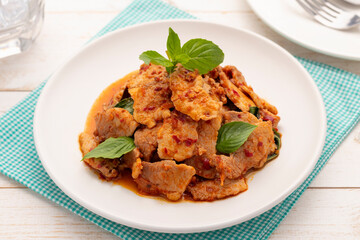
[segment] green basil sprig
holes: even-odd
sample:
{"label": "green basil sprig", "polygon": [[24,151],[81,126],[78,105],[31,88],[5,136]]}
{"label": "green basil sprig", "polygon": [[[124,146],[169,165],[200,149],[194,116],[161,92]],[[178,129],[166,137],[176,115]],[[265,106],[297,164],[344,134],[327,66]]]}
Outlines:
{"label": "green basil sprig", "polygon": [[131,97],[123,99],[114,106],[116,108],[122,108],[126,110],[132,115],[134,110],[133,109],[134,100]]}
{"label": "green basil sprig", "polygon": [[281,141],[280,134],[274,129],[273,128],[274,136],[274,141],[276,145],[276,149],[279,150],[281,147]]}
{"label": "green basil sprig", "polygon": [[242,146],[248,138],[249,136],[257,126],[245,122],[237,121],[236,122],[232,122],[224,124],[220,129],[218,133],[217,143],[216,144],[216,148],[219,152],[224,153],[230,153],[234,152]]}
{"label": "green basil sprig", "polygon": [[258,111],[259,113],[259,108],[255,106],[251,106],[249,109],[249,112],[258,118],[259,118],[259,114]]}
{"label": "green basil sprig", "polygon": [[279,156],[277,153],[271,153],[273,154],[269,154],[267,158],[267,162],[268,161],[272,160]]}
{"label": "green basil sprig", "polygon": [[268,155],[267,160],[269,161],[274,159],[279,156],[279,151],[281,147],[281,137],[279,133],[274,129],[273,128],[274,136],[274,141],[276,145],[276,151],[273,153]]}
{"label": "green basil sprig", "polygon": [[90,158],[105,158],[112,159],[119,158],[125,154],[131,151],[135,148],[134,140],[132,138],[128,137],[119,137],[117,138],[109,138],[107,139],[85,155],[82,160]]}
{"label": "green basil sprig", "polygon": [[152,64],[161,65],[165,67],[169,74],[173,72],[177,63],[181,63],[185,68],[192,71],[196,69],[199,71],[199,74],[203,74],[207,73],[223,62],[224,58],[224,54],[218,46],[212,42],[201,38],[192,39],[187,42],[181,47],[179,36],[174,32],[172,28],[169,28],[169,33],[167,41],[167,49],[166,53],[169,59],[167,59],[157,52],[152,50],[143,52],[139,57],[141,61],[142,60],[147,64],[154,63]]}

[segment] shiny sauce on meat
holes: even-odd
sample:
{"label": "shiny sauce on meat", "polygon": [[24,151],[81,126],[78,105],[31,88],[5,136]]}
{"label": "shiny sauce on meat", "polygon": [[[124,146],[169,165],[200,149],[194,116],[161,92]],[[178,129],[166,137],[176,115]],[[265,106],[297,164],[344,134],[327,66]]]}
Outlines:
{"label": "shiny sauce on meat", "polygon": [[121,177],[117,179],[113,180],[112,179],[113,184],[119,185],[129,190],[142,197],[146,197],[162,201],[167,202],[171,202],[176,203],[180,201],[178,201],[175,202],[167,200],[165,197],[153,195],[150,195],[146,193],[141,192],[137,187],[137,185],[133,179],[131,175],[131,173],[130,169],[125,169],[125,170],[121,172]]}
{"label": "shiny sauce on meat", "polygon": [[106,105],[110,104],[112,100],[114,95],[118,93],[121,89],[125,87],[126,83],[138,73],[138,71],[135,71],[128,74],[124,77],[116,81],[110,85],[104,90],[102,92],[96,100],[92,106],[92,107],[87,117],[86,123],[84,131],[92,134],[94,132],[95,128],[95,115],[103,110]]}
{"label": "shiny sauce on meat", "polygon": [[[95,121],[95,117],[97,113],[101,112],[108,106],[114,105],[112,102],[115,95],[119,93],[123,89],[124,89],[128,81],[134,77],[139,71],[135,71],[130,73],[124,77],[116,81],[110,85],[101,93],[92,106],[87,117],[84,132],[91,134],[96,130]],[[161,196],[155,196],[144,193],[138,190],[137,185],[133,179],[131,175],[131,171],[129,169],[125,169],[118,178],[111,181],[113,184],[120,185],[125,188],[129,190],[142,197],[147,197],[158,200],[168,202],[166,203],[172,202]],[[172,203],[178,203],[184,201],[188,201],[200,203],[205,201],[194,201],[190,193],[185,192],[182,198]],[[255,173],[261,169],[256,170],[251,170],[246,174],[245,179],[248,182],[252,180]],[[106,181],[101,175],[97,173],[97,174],[101,180]],[[223,199],[227,199],[227,197]]]}
{"label": "shiny sauce on meat", "polygon": [[[138,71],[135,71],[128,74],[124,77],[114,82],[110,85],[104,90],[102,92],[96,100],[92,106],[87,117],[84,132],[90,133],[92,134],[95,130],[96,126],[95,125],[95,115],[103,110],[106,105],[111,103],[113,96],[119,92],[123,88],[124,88],[127,83],[132,77],[138,73]],[[118,179],[111,181],[115,184],[120,185],[138,194],[139,194],[137,188],[136,184],[132,179],[130,171],[126,171],[122,172],[122,177]],[[102,179],[102,178],[99,174],[99,178]]]}
{"label": "shiny sauce on meat", "polygon": [[[124,88],[128,81],[136,75],[139,71],[135,71],[128,74],[124,77],[116,81],[103,90],[92,106],[87,117],[84,131],[91,134],[96,130],[95,121],[95,115],[100,112],[103,111],[105,106],[110,105],[114,95],[118,93],[122,88]],[[167,202],[171,202],[160,196],[153,196],[139,191],[136,184],[131,175],[131,171],[128,169],[123,170],[120,177],[111,181],[114,184],[119,185],[129,190],[142,197],[147,197]],[[97,174],[101,180],[106,181],[101,175],[97,173]],[[189,197],[185,198],[190,200]]]}

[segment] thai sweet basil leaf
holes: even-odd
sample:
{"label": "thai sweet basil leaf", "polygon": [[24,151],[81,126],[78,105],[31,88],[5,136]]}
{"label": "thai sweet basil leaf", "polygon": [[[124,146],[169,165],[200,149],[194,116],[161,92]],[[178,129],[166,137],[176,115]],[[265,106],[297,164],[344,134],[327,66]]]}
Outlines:
{"label": "thai sweet basil leaf", "polygon": [[101,158],[114,159],[119,158],[125,154],[131,151],[135,148],[134,140],[132,138],[128,137],[120,137],[116,138],[109,138],[105,140],[105,141],[101,143],[95,148],[86,154],[83,158],[84,161],[84,159],[93,158]]}
{"label": "thai sweet basil leaf", "polygon": [[133,114],[133,108],[134,100],[131,97],[123,99],[114,106],[116,108],[122,108],[126,110],[131,114]]}
{"label": "thai sweet basil leaf", "polygon": [[182,52],[191,58],[185,63],[179,62],[187,69],[192,71],[196,69],[199,71],[199,74],[203,74],[207,73],[216,67],[223,62],[224,58],[224,54],[218,46],[212,42],[204,39],[196,38],[198,39],[192,39],[185,43],[182,48]]}
{"label": "thai sweet basil leaf", "polygon": [[231,122],[223,125],[220,129],[218,133],[216,148],[219,152],[224,153],[230,153],[234,152],[243,145],[248,138],[249,136],[257,126],[244,122],[238,121],[236,122]]}

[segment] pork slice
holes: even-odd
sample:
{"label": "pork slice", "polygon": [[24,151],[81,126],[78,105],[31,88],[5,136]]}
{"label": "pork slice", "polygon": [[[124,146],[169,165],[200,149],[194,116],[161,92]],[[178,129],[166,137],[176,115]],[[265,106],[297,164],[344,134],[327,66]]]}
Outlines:
{"label": "pork slice", "polygon": [[246,86],[244,85],[240,87],[243,92],[248,95],[259,109],[265,109],[276,115],[278,113],[277,108],[269,103],[265,100],[259,97],[253,90],[251,86]]}
{"label": "pork slice", "polygon": [[[141,172],[141,154],[139,150],[136,148],[130,152],[126,154],[121,159],[112,159],[96,158],[84,159],[84,162],[93,169],[100,173],[106,180],[111,180],[118,177],[124,168],[128,168],[132,169],[133,175],[135,176]],[[140,167],[139,164],[139,160],[140,162]]]}
{"label": "pork slice", "polygon": [[222,70],[226,75],[231,82],[236,86],[239,87],[247,84],[243,75],[235,66],[228,65],[224,67],[223,66]]}
{"label": "pork slice", "polygon": [[171,114],[171,117],[165,119],[162,126],[159,130],[157,135],[158,149],[157,149],[159,157],[162,159],[173,159],[177,161],[182,161],[195,155],[196,143],[198,139],[198,134],[196,129],[198,125],[198,123],[194,121],[189,117],[177,111],[173,111]]}
{"label": "pork slice", "polygon": [[[265,109],[276,115],[277,111],[276,107],[272,105],[265,100],[259,97],[254,91],[251,86],[247,85],[244,77],[240,71],[236,67],[232,66],[226,66],[222,68],[223,76],[220,71],[219,75],[224,85],[223,86],[227,92],[228,97],[233,101],[235,105],[243,111],[248,111],[246,106],[241,103],[251,104],[251,106],[256,106],[260,109]],[[233,94],[230,94],[232,90]],[[228,78],[229,82],[226,80]]]}
{"label": "pork slice", "polygon": [[211,165],[215,166],[220,175],[221,180],[227,178],[232,179],[237,178],[245,174],[249,169],[262,167],[266,161],[269,154],[275,151],[276,146],[274,142],[274,135],[272,129],[271,121],[264,122],[256,118],[253,114],[246,112],[227,111],[223,113],[223,118],[225,123],[240,121],[246,122],[257,126],[253,132],[250,135],[245,143],[236,151],[229,156],[219,155],[210,160]]}
{"label": "pork slice", "polygon": [[243,75],[242,74],[236,67],[232,66],[225,66],[222,70],[226,75],[231,82],[245,94],[250,97],[250,98],[255,104],[258,108],[262,109],[266,109],[270,111],[272,113],[276,115],[277,111],[276,107],[272,105],[265,100],[259,97],[253,90],[251,86],[248,86]]}
{"label": "pork slice", "polygon": [[149,65],[143,63],[140,67],[138,74],[136,75],[131,79],[127,82],[127,88],[129,89],[137,87],[144,85],[148,85],[156,79],[163,80],[167,78],[168,74],[164,66],[159,65],[155,65],[150,63]]}
{"label": "pork slice", "polygon": [[114,159],[94,158],[90,158],[88,159],[84,159],[84,162],[90,167],[96,171],[103,177],[108,181],[113,179],[119,176],[119,174],[118,167],[120,163],[118,159]]}
{"label": "pork slice", "polygon": [[246,122],[251,124],[255,124],[261,122],[261,120],[257,119],[254,115],[248,112],[227,111],[226,111],[223,114],[223,118],[225,123],[227,123],[237,121],[241,121]]}
{"label": "pork slice", "polygon": [[126,110],[121,108],[111,108],[99,113],[95,117],[96,129],[94,135],[98,137],[101,142],[111,137],[132,136],[134,132],[138,125],[138,124],[134,119],[132,115]]}
{"label": "pork slice", "polygon": [[259,109],[259,113],[260,117],[263,121],[271,121],[273,128],[277,128],[278,124],[280,120],[280,117],[265,109]]}
{"label": "pork slice", "polygon": [[123,165],[128,168],[132,168],[133,164],[135,163],[137,159],[142,157],[142,155],[138,148],[136,148],[131,151],[123,155],[122,160]]}
{"label": "pork slice", "polygon": [[250,108],[250,107],[255,106],[255,103],[247,96],[232,82],[229,79],[224,72],[221,72],[219,76],[220,76],[220,81],[221,85],[225,90],[227,96],[234,104],[237,107],[244,112],[248,112]]}
{"label": "pork slice", "polygon": [[164,160],[157,162],[152,163],[146,162],[142,162],[142,166],[143,168],[141,174],[135,180],[138,186],[139,190],[152,195],[164,194],[170,200],[176,201],[181,198],[183,193],[190,182],[192,178],[195,174],[195,168],[182,164],[177,165],[174,161],[170,160]]}
{"label": "pork slice", "polygon": [[206,74],[203,75],[213,79],[217,82],[220,82],[219,78],[219,74],[222,72],[223,72],[222,67],[220,65],[216,67],[212,70]]}
{"label": "pork slice", "polygon": [[118,103],[123,99],[121,98],[127,98],[124,95],[126,89],[127,83],[130,80],[126,80],[128,81],[124,83],[123,84],[113,96],[110,100],[110,102],[104,105],[104,109],[112,108]]}
{"label": "pork slice", "polygon": [[221,186],[221,182],[219,179],[202,181],[203,182],[198,182],[194,185],[189,185],[186,190],[189,191],[194,199],[195,200],[210,201],[236,195],[241,192],[246,191],[248,187],[244,178],[238,179],[226,179]]}
{"label": "pork slice", "polygon": [[169,80],[168,75],[164,67],[150,64],[146,70],[140,72],[138,76],[134,78],[132,82],[128,84],[129,90],[128,90],[131,96],[134,101],[133,107],[134,111],[133,115],[135,120],[140,123],[146,125],[149,129],[155,126],[157,121],[159,121],[170,116],[170,111],[169,109],[173,107],[173,105],[170,99],[171,95],[171,91],[169,87]]}
{"label": "pork slice", "polygon": [[121,165],[119,168],[119,169],[130,168],[132,171],[132,176],[134,179],[138,177],[140,175],[142,168],[142,163],[141,159],[142,155],[137,147],[131,151],[125,154],[121,159]]}
{"label": "pork slice", "polygon": [[136,131],[134,135],[134,142],[135,144],[143,155],[143,160],[146,161],[150,161],[152,157],[158,146],[157,137],[157,133],[161,127],[163,123],[158,123],[155,127],[150,129],[148,128],[143,128]]}
{"label": "pork slice", "polygon": [[175,72],[171,74],[170,79],[170,88],[172,92],[171,99],[176,109],[177,110],[191,117],[194,121],[205,120],[209,120],[216,117],[219,113],[222,104],[223,103],[215,99],[210,96],[210,91],[211,87],[207,84],[206,84],[201,75],[199,75],[197,71],[190,71],[186,69],[179,64]]}
{"label": "pork slice", "polygon": [[83,155],[83,156],[85,155],[92,150],[99,144],[97,140],[93,134],[89,134],[89,133],[84,132],[80,134],[79,137],[80,148]]}
{"label": "pork slice", "polygon": [[[84,159],[84,162],[91,168],[100,174],[104,179],[109,180],[118,177],[119,173],[118,169],[117,168],[119,165],[119,160],[117,159],[92,158],[91,158],[87,159]],[[83,154],[83,156],[98,146],[98,142],[96,138],[93,134],[89,134],[89,133],[84,132],[79,135],[80,148]]]}
{"label": "pork slice", "polygon": [[207,157],[206,155],[201,155],[203,156],[194,156],[188,159],[186,159],[184,163],[189,166],[192,166],[196,171],[196,175],[200,176],[207,179],[215,179],[213,178],[217,177],[217,171],[215,167],[211,166],[210,161],[211,157]]}
{"label": "pork slice", "polygon": [[272,128],[271,121],[263,122],[256,123],[257,127],[255,129],[250,135],[245,143],[236,151],[229,156],[225,156],[221,155],[216,157],[217,158],[212,159],[211,164],[215,166],[217,170],[220,174],[222,181],[226,178],[232,179],[237,178],[245,174],[249,169],[254,168],[260,168],[264,165],[267,160],[267,156],[271,153],[275,151],[276,146],[274,142],[274,134]]}
{"label": "pork slice", "polygon": [[267,160],[267,156],[275,151],[276,147],[274,140],[274,134],[272,129],[272,125],[270,121],[265,122],[261,122],[256,124],[257,126],[251,134],[248,139],[235,153],[231,154],[237,161],[242,163],[245,166],[244,171],[246,171],[252,168],[260,168],[264,165]]}
{"label": "pork slice", "polygon": [[233,156],[217,155],[216,156],[210,159],[210,164],[215,167],[217,172],[220,177],[220,179],[222,182],[226,179],[234,179],[238,178],[243,175],[245,167],[243,163],[241,161],[237,161]]}
{"label": "pork slice", "polygon": [[137,179],[141,173],[143,168],[141,159],[139,158],[138,157],[134,163],[133,162],[132,171],[132,177],[133,179]]}
{"label": "pork slice", "polygon": [[215,156],[216,152],[216,143],[218,132],[221,126],[222,119],[221,114],[215,118],[207,121],[201,120],[198,123],[197,131],[198,133],[198,140],[196,144],[197,151],[197,155],[185,160],[185,164],[189,165],[194,167],[196,171],[196,174],[204,178],[213,179],[217,176],[217,172],[215,167],[210,165],[211,159]]}
{"label": "pork slice", "polygon": [[227,102],[227,100],[225,90],[220,84],[219,82],[216,82],[213,78],[206,76],[203,78],[204,84],[204,88],[214,100],[219,101],[220,101],[224,104],[228,103]]}
{"label": "pork slice", "polygon": [[216,153],[216,143],[218,134],[218,130],[220,129],[222,121],[222,117],[223,116],[219,115],[215,118],[207,121],[201,120],[198,123],[197,131],[198,133],[198,140],[196,144],[198,150],[198,154],[202,156],[205,152],[207,154],[206,155],[210,156]]}

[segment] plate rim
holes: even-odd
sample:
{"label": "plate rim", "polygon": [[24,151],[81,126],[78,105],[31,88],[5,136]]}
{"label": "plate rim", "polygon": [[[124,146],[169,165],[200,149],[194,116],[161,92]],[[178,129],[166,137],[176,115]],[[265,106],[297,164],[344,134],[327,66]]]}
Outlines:
{"label": "plate rim", "polygon": [[[203,20],[193,19],[173,19],[169,20],[159,20],[137,24],[112,31],[98,38],[82,47],[62,63],[50,77],[42,90],[37,102],[34,114],[33,127],[33,133],[35,146],[40,160],[47,173],[57,186],[68,196],[77,203],[88,210],[100,216],[120,224],[131,227],[143,230],[168,233],[188,233],[203,232],[225,228],[244,222],[257,216],[267,211],[281,202],[287,197],[294,192],[294,190],[302,184],[312,171],[320,156],[325,143],[326,131],[327,127],[325,106],[321,95],[319,89],[310,75],[297,59],[286,50],[274,42],[267,38],[251,31],[246,29],[226,25]],[[266,42],[284,54],[303,72],[306,77],[306,81],[310,84],[318,101],[321,106],[321,112],[319,115],[322,129],[320,131],[321,135],[317,144],[316,152],[313,156],[313,161],[301,175],[293,184],[289,185],[283,193],[272,202],[266,204],[266,205],[243,218],[235,218],[221,223],[211,224],[204,226],[189,229],[185,227],[179,226],[166,227],[162,226],[154,226],[147,224],[130,221],[121,217],[116,217],[105,212],[86,202],[85,200],[68,190],[54,174],[50,169],[40,150],[41,149],[39,141],[40,137],[38,133],[38,121],[42,104],[45,100],[44,95],[56,80],[58,76],[66,66],[68,62],[84,51],[106,38],[110,38],[114,35],[134,28],[143,27],[149,25],[155,25],[161,23],[184,23],[197,22],[243,32]]]}
{"label": "plate rim", "polygon": [[250,0],[247,0],[247,2],[257,17],[258,17],[270,28],[283,37],[296,44],[300,46],[319,53],[329,56],[341,59],[355,61],[360,61],[360,56],[354,56],[346,54],[342,54],[330,51],[325,50],[314,45],[305,43],[300,41],[286,33],[266,19],[265,17],[258,12],[258,8],[256,7],[255,6],[254,1]]}

